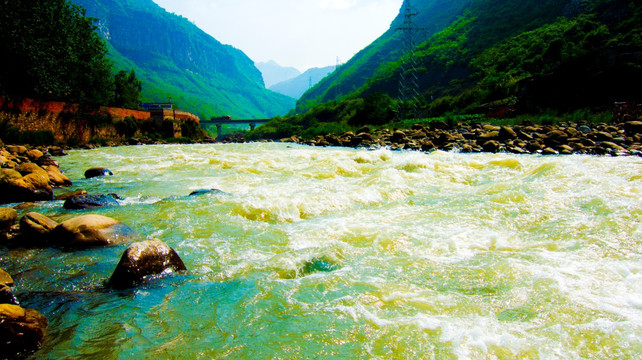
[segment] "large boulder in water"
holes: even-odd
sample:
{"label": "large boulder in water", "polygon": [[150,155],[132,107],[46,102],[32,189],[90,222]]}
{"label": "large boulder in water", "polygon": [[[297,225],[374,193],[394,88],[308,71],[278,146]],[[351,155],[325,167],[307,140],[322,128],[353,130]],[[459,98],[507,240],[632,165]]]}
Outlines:
{"label": "large boulder in water", "polygon": [[20,227],[21,237],[23,245],[39,245],[43,246],[46,245],[52,232],[59,224],[55,221],[46,216],[36,212],[30,212],[21,218],[20,223]]}
{"label": "large boulder in water", "polygon": [[89,169],[85,171],[84,176],[85,174],[85,178],[90,179],[90,178],[106,176],[113,176],[113,172],[106,168],[102,167],[95,167]]}
{"label": "large boulder in water", "polygon": [[44,315],[35,310],[21,308],[20,306],[8,304],[0,304],[0,358],[5,359],[12,359],[23,358],[36,351],[42,346],[48,324],[47,320]]}
{"label": "large boulder in water", "polygon": [[2,269],[0,269],[0,304],[7,304],[18,305],[18,302],[12,292],[12,287],[14,286],[14,282],[10,275]]}
{"label": "large boulder in water", "polygon": [[74,210],[95,209],[105,207],[113,207],[120,206],[117,200],[121,198],[115,194],[102,194],[96,195],[82,194],[72,196],[65,200],[64,205],[64,209]]}
{"label": "large boulder in water", "polygon": [[141,237],[128,226],[114,219],[99,215],[85,215],[65,221],[58,225],[51,233],[51,239],[54,245],[69,249],[80,249],[94,247],[115,245],[123,243],[133,239]]}
{"label": "large boulder in water", "polygon": [[146,277],[157,275],[186,270],[184,263],[175,251],[162,241],[155,239],[154,240],[135,243],[129,246],[122,256],[120,261],[110,279],[108,283],[109,287],[120,289],[132,287],[145,281]]}

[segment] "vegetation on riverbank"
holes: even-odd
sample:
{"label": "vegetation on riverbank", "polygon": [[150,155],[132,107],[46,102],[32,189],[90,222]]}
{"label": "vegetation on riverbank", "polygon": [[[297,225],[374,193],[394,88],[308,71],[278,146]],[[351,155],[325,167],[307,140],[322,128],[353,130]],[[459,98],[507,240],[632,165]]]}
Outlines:
{"label": "vegetation on riverbank", "polygon": [[[449,2],[420,0],[411,2],[417,9],[416,25],[426,29],[416,33],[417,46],[414,54],[420,95],[416,104],[419,110],[418,117],[440,116],[446,113],[484,113],[499,106],[510,105],[522,111],[537,113],[549,110],[566,112],[584,108],[609,108],[614,101],[639,101],[642,96],[639,85],[642,80],[642,71],[639,65],[642,58],[642,9],[640,0],[585,0],[563,1],[456,0]],[[387,33],[305,94],[298,102],[296,111],[301,114],[323,103],[363,98],[375,93],[382,93],[397,98],[400,74],[406,60],[401,53],[401,31],[395,31],[403,25],[403,14],[399,15]]]}

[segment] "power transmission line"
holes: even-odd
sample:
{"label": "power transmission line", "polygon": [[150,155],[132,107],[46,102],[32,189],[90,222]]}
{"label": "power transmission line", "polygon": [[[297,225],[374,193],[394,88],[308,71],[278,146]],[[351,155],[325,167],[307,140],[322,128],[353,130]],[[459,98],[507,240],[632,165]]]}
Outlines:
{"label": "power transmission line", "polygon": [[416,101],[419,96],[419,91],[417,69],[417,63],[415,55],[415,33],[420,30],[414,22],[414,18],[418,15],[418,11],[411,6],[411,0],[406,0],[406,5],[404,13],[404,24],[396,30],[402,30],[402,63],[399,84],[399,99],[398,120],[402,120],[417,114],[417,106]]}

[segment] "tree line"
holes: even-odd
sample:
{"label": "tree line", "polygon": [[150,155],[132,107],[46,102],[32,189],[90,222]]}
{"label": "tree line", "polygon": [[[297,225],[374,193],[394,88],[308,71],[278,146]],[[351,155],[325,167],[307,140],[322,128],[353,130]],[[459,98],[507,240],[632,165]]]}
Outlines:
{"label": "tree line", "polygon": [[97,31],[96,19],[87,17],[85,9],[66,0],[0,0],[0,55],[3,59],[0,68],[0,95],[9,98],[30,98],[49,101],[60,101],[90,105],[106,105],[136,109],[140,101],[142,82],[136,78],[134,70],[116,72],[111,61],[107,57],[107,46]]}

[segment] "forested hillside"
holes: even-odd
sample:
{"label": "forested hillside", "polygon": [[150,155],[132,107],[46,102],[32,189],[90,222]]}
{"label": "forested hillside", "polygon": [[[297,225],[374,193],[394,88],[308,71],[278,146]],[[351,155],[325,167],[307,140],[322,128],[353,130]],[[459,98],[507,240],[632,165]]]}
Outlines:
{"label": "forested hillside", "polygon": [[143,100],[159,102],[170,98],[182,108],[205,117],[220,115],[229,115],[240,118],[262,118],[285,113],[293,107],[295,100],[265,89],[260,72],[245,54],[229,45],[224,45],[205,33],[185,18],[167,12],[150,0],[72,0],[87,10],[87,15],[98,19],[97,24],[100,33],[107,40],[110,58],[115,62],[117,68],[135,69],[137,75],[143,82]]}
{"label": "forested hillside", "polygon": [[[472,111],[495,104],[512,104],[529,112],[550,108],[562,110],[603,105],[618,99],[625,100],[640,97],[642,50],[640,0],[585,0],[559,1],[526,0],[522,1],[506,0],[432,1],[412,1],[419,13],[415,20],[417,25],[434,31],[425,31],[415,54],[418,65],[420,104],[423,114],[451,111]],[[400,33],[396,31],[402,19],[400,14],[389,31],[344,67],[303,96],[298,103],[297,110],[303,111],[318,103],[340,98],[366,97],[370,94],[380,92],[396,98],[402,61],[398,50]],[[354,76],[359,72],[364,76]]]}
{"label": "forested hillside", "polygon": [[[297,103],[297,112],[301,112],[315,104],[322,103],[343,97],[358,89],[377,72],[381,65],[399,59],[401,55],[400,49],[402,40],[402,34],[396,30],[404,24],[403,11],[393,21],[388,31],[370,45],[359,52],[351,59],[334,72],[320,82],[305,94],[301,98]],[[466,7],[470,4],[472,0],[413,0],[412,5],[420,10],[415,20],[422,29],[419,35],[426,38],[445,28],[461,15]]]}

